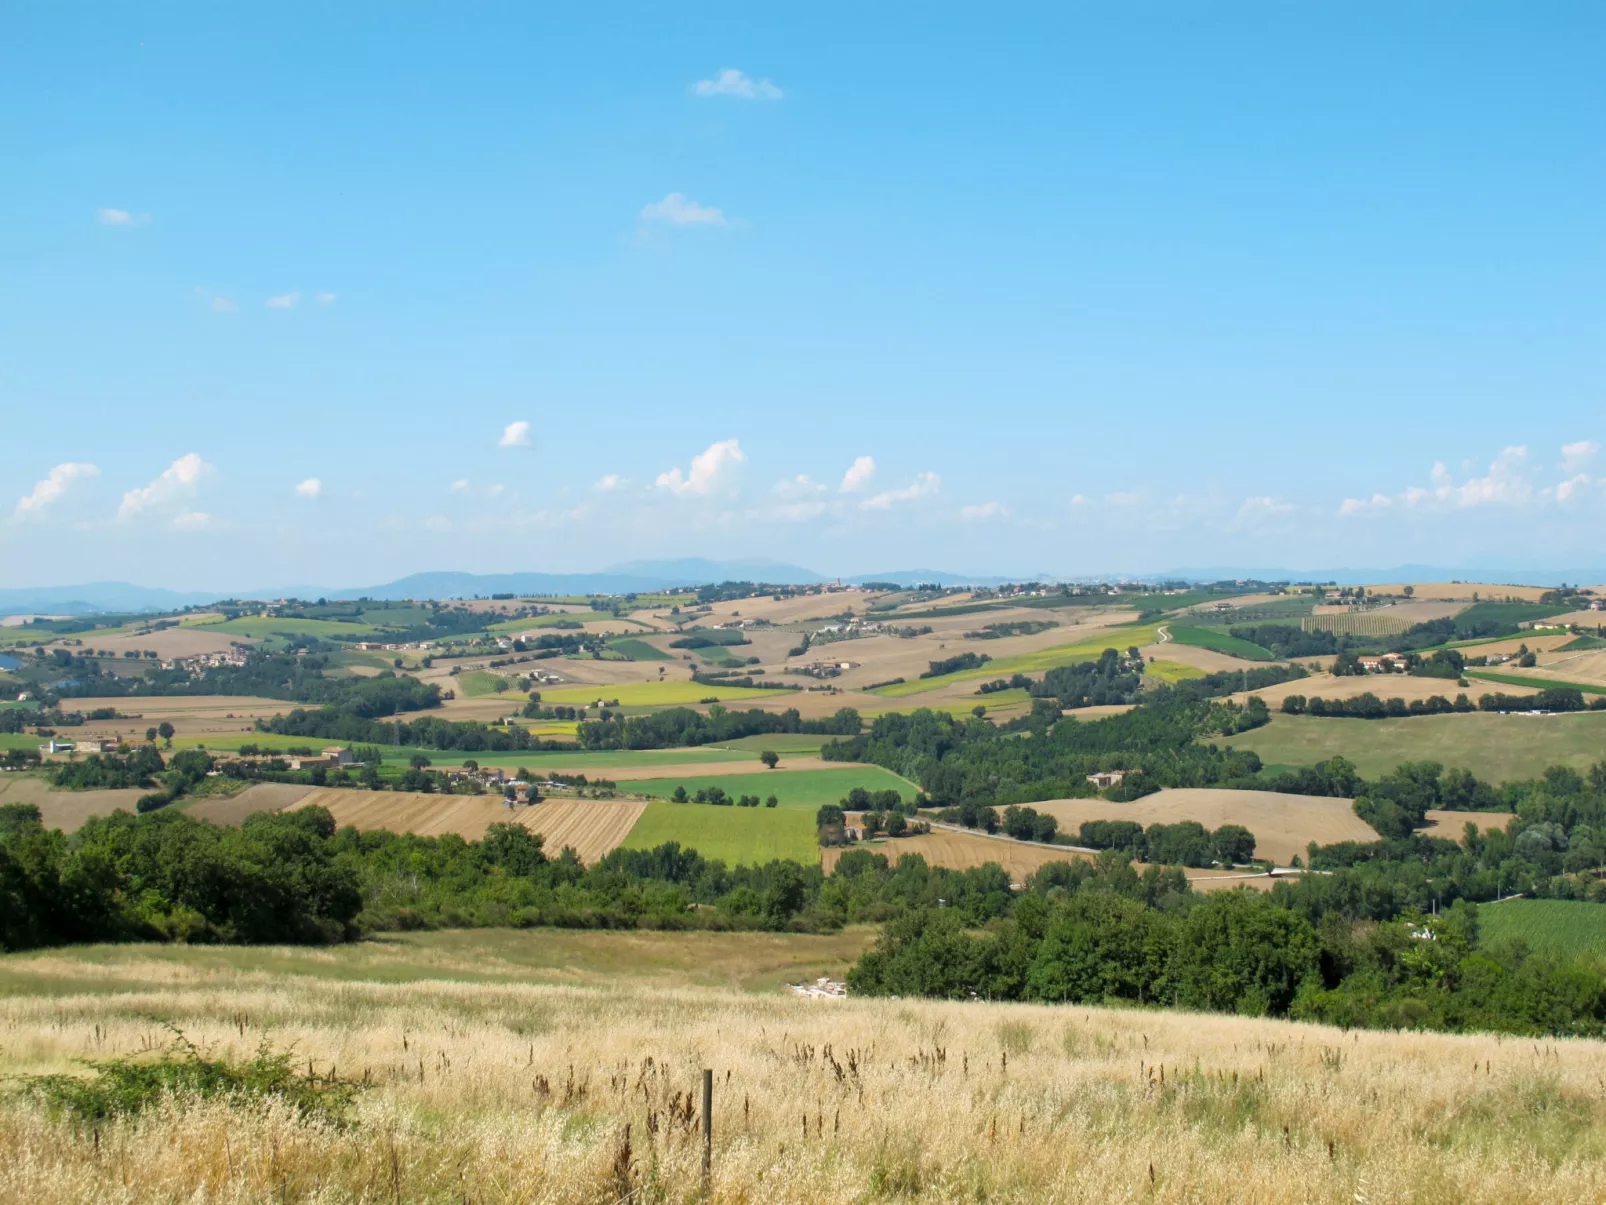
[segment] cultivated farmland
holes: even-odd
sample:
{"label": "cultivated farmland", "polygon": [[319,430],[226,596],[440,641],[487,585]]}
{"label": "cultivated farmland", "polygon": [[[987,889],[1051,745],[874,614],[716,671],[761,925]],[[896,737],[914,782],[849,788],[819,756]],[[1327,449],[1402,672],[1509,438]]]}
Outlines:
{"label": "cultivated farmland", "polygon": [[644,681],[596,685],[579,685],[541,688],[542,702],[586,707],[597,701],[614,702],[627,707],[683,706],[711,698],[726,702],[738,702],[783,693],[771,690],[713,685],[684,680]]}
{"label": "cultivated farmland", "polygon": [[517,809],[509,818],[543,837],[544,848],[549,856],[555,856],[564,848],[572,848],[582,861],[588,864],[594,863],[624,841],[648,805],[637,801],[576,799],[552,799],[535,806]]}
{"label": "cultivated farmland", "polygon": [[1480,906],[1479,917],[1482,943],[1489,945],[1510,941],[1522,942],[1536,952],[1561,957],[1590,953],[1606,956],[1606,907],[1581,901],[1516,899]]}
{"label": "cultivated farmland", "polygon": [[339,826],[351,825],[361,830],[381,829],[399,833],[414,833],[424,836],[459,835],[468,840],[479,840],[491,824],[520,820],[528,809],[507,809],[500,796],[475,796],[337,789],[318,789],[302,798],[296,806],[315,806],[327,808]]}
{"label": "cultivated farmland", "polygon": [[1273,715],[1267,725],[1214,742],[1253,751],[1270,765],[1311,765],[1339,754],[1354,763],[1363,776],[1375,779],[1406,761],[1430,760],[1466,769],[1485,780],[1498,783],[1536,777],[1551,765],[1565,765],[1581,772],[1606,757],[1606,713],[1594,712],[1541,716],[1475,713],[1372,720]]}
{"label": "cultivated farmland", "polygon": [[[821,804],[835,804],[854,787],[862,787],[870,791],[897,790],[906,801],[912,799],[919,789],[914,784],[878,766],[837,762],[821,764],[832,768],[781,770],[723,774],[709,773],[630,781],[630,790],[665,799],[681,788],[693,795],[700,788],[717,787],[732,795],[778,796],[780,810],[803,809],[812,814]],[[800,760],[783,758],[782,766]]]}
{"label": "cultivated farmland", "polygon": [[817,832],[812,812],[797,808],[751,808],[657,801],[648,804],[628,836],[621,843],[624,848],[646,850],[670,842],[731,864],[761,865],[774,860],[791,860],[807,865],[818,860]]}
{"label": "cultivated farmland", "polygon": [[119,789],[76,791],[54,790],[43,776],[36,774],[0,774],[0,804],[24,804],[38,807],[44,824],[48,828],[59,828],[67,832],[75,831],[92,817],[109,815],[118,810],[134,813],[137,799],[148,792],[141,789]]}
{"label": "cultivated farmland", "polygon": [[1256,856],[1271,859],[1286,867],[1294,856],[1304,857],[1308,843],[1326,844],[1344,841],[1371,842],[1379,839],[1373,829],[1355,815],[1349,799],[1298,795],[1264,791],[1242,791],[1207,788],[1166,789],[1125,804],[1101,799],[1074,799],[1040,802],[1029,805],[1058,819],[1062,831],[1074,836],[1083,822],[1091,820],[1132,820],[1145,826],[1194,820],[1213,830],[1224,824],[1242,825],[1257,836]]}
{"label": "cultivated farmland", "polygon": [[930,866],[964,870],[990,863],[999,865],[1015,883],[1020,883],[1043,866],[1052,862],[1086,860],[1091,856],[1065,847],[1001,839],[973,833],[934,828],[929,834],[825,848],[821,852],[822,863],[828,873],[844,853],[851,849],[861,849],[885,856],[894,864],[905,855],[920,855]]}

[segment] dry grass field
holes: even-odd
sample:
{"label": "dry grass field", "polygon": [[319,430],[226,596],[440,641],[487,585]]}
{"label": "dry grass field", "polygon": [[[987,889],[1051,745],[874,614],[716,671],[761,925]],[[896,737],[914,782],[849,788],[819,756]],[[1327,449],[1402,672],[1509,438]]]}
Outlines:
{"label": "dry grass field", "polygon": [[554,856],[566,848],[572,848],[580,859],[588,864],[596,862],[623,842],[648,805],[640,801],[553,799],[536,806],[517,809],[511,818],[530,830],[543,836],[546,853]]}
{"label": "dry grass field", "polygon": [[1538,602],[1548,587],[1534,586],[1517,586],[1488,583],[1464,582],[1441,583],[1395,583],[1367,585],[1368,594],[1402,595],[1407,584],[1413,585],[1413,597],[1422,600],[1463,600],[1470,603],[1475,599],[1486,602],[1507,600]]}
{"label": "dry grass field", "polygon": [[256,719],[283,713],[297,705],[283,701],[245,696],[92,697],[72,699],[72,707],[87,712],[103,708],[113,708],[120,714],[118,719],[88,723],[73,732],[88,736],[143,738],[146,729],[170,721],[180,737],[195,738],[252,731]]}
{"label": "dry grass field", "polygon": [[424,793],[369,791],[326,788],[312,791],[297,801],[297,806],[317,806],[327,808],[339,826],[352,825],[360,830],[383,829],[400,833],[410,832],[425,836],[438,836],[453,832],[469,840],[479,840],[491,824],[519,819],[524,809],[507,809],[500,796],[470,796]]}
{"label": "dry grass field", "polygon": [[[77,1129],[11,1089],[0,1106],[0,1198],[44,1205],[153,1205],[175,1201],[272,1202],[677,1203],[843,1205],[882,1201],[1182,1205],[1337,1205],[1444,1202],[1466,1205],[1539,1205],[1606,1200],[1606,1043],[1338,1030],[1247,1018],[1127,1009],[865,1000],[821,1001],[672,985],[666,962],[692,967],[710,943],[749,935],[629,935],[654,951],[598,987],[519,982],[509,942],[539,949],[571,934],[457,935],[460,971],[366,950],[186,950],[95,947],[0,959],[9,991],[0,1004],[0,1076],[81,1072],[83,1062],[168,1046],[171,1025],[213,1056],[250,1057],[264,1040],[316,1068],[363,1082],[346,1128],[300,1118],[287,1107],[175,1101],[142,1117]],[[698,1084],[701,1067],[714,1070],[712,1178],[701,1194]]]}
{"label": "dry grass field", "polygon": [[845,847],[829,847],[821,850],[822,866],[829,875],[846,849],[862,849],[885,856],[894,864],[901,856],[917,854],[933,867],[965,869],[993,862],[1006,871],[1014,883],[1021,883],[1031,874],[1050,862],[1084,860],[1090,856],[1067,848],[1013,841],[945,829],[935,829],[930,834],[862,843]]}
{"label": "dry grass field", "polygon": [[481,839],[491,823],[517,823],[544,836],[546,847],[553,855],[566,846],[573,847],[584,861],[592,862],[622,843],[647,805],[639,800],[603,800],[553,799],[534,807],[506,808],[499,796],[467,796],[396,792],[375,792],[339,789],[315,789],[281,806],[320,806],[328,809],[338,825],[430,836],[455,834],[472,841]]}
{"label": "dry grass field", "polygon": [[1275,711],[1289,695],[1302,695],[1308,698],[1319,697],[1330,700],[1353,698],[1369,692],[1381,699],[1400,698],[1408,702],[1437,695],[1453,700],[1457,694],[1466,693],[1474,703],[1480,695],[1497,689],[1513,694],[1533,693],[1522,686],[1503,686],[1470,680],[1467,688],[1459,687],[1454,679],[1438,679],[1391,673],[1336,677],[1324,672],[1254,691],[1236,693],[1230,697],[1241,704],[1257,694]]}
{"label": "dry grass field", "polygon": [[282,783],[255,783],[231,797],[203,797],[183,806],[187,814],[194,818],[221,825],[238,825],[253,813],[264,811],[278,811],[298,806],[306,797],[320,789],[310,786]]}
{"label": "dry grass field", "polygon": [[39,807],[44,826],[74,832],[92,817],[110,814],[118,810],[134,812],[137,799],[148,792],[141,789],[76,791],[55,791],[44,778],[34,774],[0,773],[0,804],[27,804]]}
{"label": "dry grass field", "polygon": [[1506,829],[1517,819],[1515,813],[1456,811],[1431,809],[1426,812],[1427,826],[1418,831],[1423,835],[1460,842],[1466,823],[1476,824],[1482,832],[1493,828]]}
{"label": "dry grass field", "polygon": [[1146,826],[1156,823],[1172,824],[1191,819],[1212,830],[1224,824],[1241,824],[1257,836],[1256,855],[1286,866],[1295,855],[1304,857],[1309,841],[1325,844],[1349,840],[1361,842],[1377,841],[1377,834],[1354,814],[1349,799],[1207,788],[1165,789],[1130,803],[1118,803],[1100,799],[1057,800],[1031,804],[1036,810],[1055,816],[1063,831],[1074,835],[1083,822],[1091,820],[1131,820]]}

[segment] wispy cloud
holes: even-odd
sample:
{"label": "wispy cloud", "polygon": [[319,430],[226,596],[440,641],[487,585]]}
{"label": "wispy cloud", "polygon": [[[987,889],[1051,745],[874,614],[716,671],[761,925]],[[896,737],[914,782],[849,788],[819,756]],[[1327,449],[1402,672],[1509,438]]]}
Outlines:
{"label": "wispy cloud", "polygon": [[294,291],[269,297],[266,302],[266,307],[272,309],[287,310],[295,308],[299,301],[301,296],[299,292]]}
{"label": "wispy cloud", "polygon": [[319,305],[328,305],[334,303],[339,295],[334,292],[324,291],[316,294],[316,300]]}
{"label": "wispy cloud", "polygon": [[695,95],[706,97],[720,96],[748,100],[779,100],[784,92],[767,78],[754,80],[739,69],[726,68],[719,71],[713,78],[697,81],[692,88]]}
{"label": "wispy cloud", "polygon": [[925,472],[917,475],[915,481],[908,486],[879,493],[865,500],[860,506],[867,510],[886,510],[902,503],[911,502],[934,496],[940,492],[941,478],[934,472]]}
{"label": "wispy cloud", "polygon": [[100,224],[113,227],[129,227],[143,225],[149,223],[151,219],[151,215],[147,213],[136,213],[120,208],[104,207],[97,210],[97,217]]}
{"label": "wispy cloud", "polygon": [[1578,473],[1588,468],[1600,451],[1600,443],[1589,440],[1581,440],[1563,446],[1561,450],[1563,470],[1568,473]]}
{"label": "wispy cloud", "polygon": [[616,492],[625,488],[628,484],[627,480],[617,473],[611,473],[604,476],[594,483],[593,489],[602,493]]}
{"label": "wispy cloud", "polygon": [[680,192],[670,192],[660,201],[645,205],[639,215],[643,221],[666,223],[672,225],[702,225],[725,226],[728,220],[718,207],[704,206],[690,200]]}
{"label": "wispy cloud", "polygon": [[310,499],[317,499],[321,494],[324,486],[318,477],[310,477],[297,484],[294,488],[294,492],[297,496]]}
{"label": "wispy cloud", "polygon": [[845,493],[858,492],[868,487],[876,472],[877,466],[873,458],[867,455],[857,457],[845,473],[839,487],[840,492]]}
{"label": "wispy cloud", "polygon": [[982,522],[1007,519],[1013,514],[1009,507],[998,501],[989,501],[981,504],[965,506],[961,508],[960,517],[963,522]]}
{"label": "wispy cloud", "polygon": [[520,420],[507,424],[498,442],[498,446],[503,448],[516,447],[528,447],[532,445],[531,423]]}
{"label": "wispy cloud", "polygon": [[203,301],[214,313],[233,313],[238,309],[234,302],[203,287],[197,286],[194,294]]}
{"label": "wispy cloud", "polygon": [[100,472],[95,464],[84,462],[67,462],[53,467],[44,478],[37,482],[31,492],[18,500],[13,515],[13,521],[18,522],[41,515],[52,505],[65,495],[74,482],[98,476]]}
{"label": "wispy cloud", "polygon": [[679,467],[674,467],[658,475],[655,484],[676,494],[686,496],[703,496],[729,488],[746,459],[738,440],[733,438],[712,444],[692,460],[689,471],[683,473]]}
{"label": "wispy cloud", "polygon": [[131,489],[125,493],[116,518],[124,521],[149,513],[182,508],[182,504],[196,494],[202,481],[214,473],[215,469],[197,454],[192,452],[177,459],[146,487]]}
{"label": "wispy cloud", "polygon": [[222,522],[215,516],[206,512],[196,511],[183,511],[172,518],[171,525],[176,530],[188,532],[200,532],[218,530],[223,526]]}

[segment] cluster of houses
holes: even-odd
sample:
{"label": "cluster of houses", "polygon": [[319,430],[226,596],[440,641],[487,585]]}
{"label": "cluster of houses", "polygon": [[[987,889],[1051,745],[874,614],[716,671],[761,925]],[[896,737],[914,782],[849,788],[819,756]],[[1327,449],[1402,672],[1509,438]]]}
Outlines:
{"label": "cluster of houses", "polygon": [[161,663],[163,669],[184,671],[194,676],[198,675],[207,668],[229,667],[243,667],[246,663],[249,650],[241,646],[234,646],[225,652],[216,652],[186,657],[174,658]]}
{"label": "cluster of houses", "polygon": [[39,751],[42,756],[65,754],[101,754],[115,751],[118,742],[109,739],[87,737],[73,740],[67,740],[52,738],[39,746]]}
{"label": "cluster of houses", "polygon": [[1387,673],[1394,672],[1405,673],[1408,667],[1408,657],[1404,654],[1392,652],[1380,655],[1365,655],[1357,658],[1359,665],[1368,673]]}
{"label": "cluster of houses", "polygon": [[428,650],[436,647],[435,642],[431,641],[420,641],[400,643],[387,643],[371,641],[361,641],[353,644],[353,648],[358,651],[379,651],[394,652],[410,650]]}

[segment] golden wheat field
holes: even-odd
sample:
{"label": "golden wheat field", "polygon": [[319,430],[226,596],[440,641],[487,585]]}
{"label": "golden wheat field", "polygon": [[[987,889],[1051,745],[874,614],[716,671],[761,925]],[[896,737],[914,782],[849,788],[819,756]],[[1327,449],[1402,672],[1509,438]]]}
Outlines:
{"label": "golden wheat field", "polygon": [[[0,1074],[71,1072],[83,1061],[165,1047],[173,1025],[207,1052],[247,1057],[266,1039],[317,1069],[365,1083],[345,1128],[301,1119],[285,1108],[174,1100],[140,1117],[76,1129],[12,1090],[0,1104],[0,1201],[78,1205],[172,1202],[617,1203],[1083,1202],[1542,1205],[1606,1200],[1606,1043],[1354,1032],[1245,1018],[1089,1008],[863,1000],[827,1001],[717,989],[631,985],[627,968],[611,986],[344,978],[347,950],[270,951],[277,974],[254,970],[238,951],[195,952],[181,961],[127,950],[100,962],[15,955],[0,965],[11,980],[37,966],[38,991],[22,986],[0,1002]],[[703,1067],[714,1071],[713,1172],[702,1195],[699,1078]]]}

